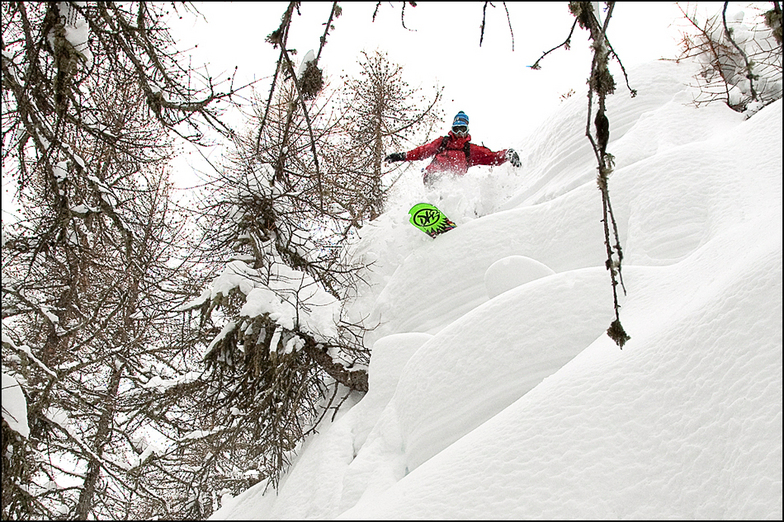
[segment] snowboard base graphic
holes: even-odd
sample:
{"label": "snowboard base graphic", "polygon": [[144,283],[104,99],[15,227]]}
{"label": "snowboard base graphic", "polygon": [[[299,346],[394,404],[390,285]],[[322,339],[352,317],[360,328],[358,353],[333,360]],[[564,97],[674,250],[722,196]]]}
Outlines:
{"label": "snowboard base graphic", "polygon": [[456,224],[448,218],[437,208],[433,205],[426,203],[420,203],[413,206],[409,211],[410,221],[412,225],[434,238],[439,235],[456,227]]}

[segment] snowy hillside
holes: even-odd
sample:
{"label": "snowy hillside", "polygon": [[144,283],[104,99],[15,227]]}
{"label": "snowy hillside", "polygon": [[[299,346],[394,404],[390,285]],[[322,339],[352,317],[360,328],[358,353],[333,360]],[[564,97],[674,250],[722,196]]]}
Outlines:
{"label": "snowy hillside", "polygon": [[[366,228],[357,253],[375,261],[374,286],[357,300],[354,311],[378,322],[369,371],[370,391],[303,444],[277,495],[260,484],[233,499],[227,497],[213,519],[345,518],[352,519],[441,518],[745,518],[782,519],[782,101],[770,105],[748,120],[721,104],[695,109],[689,84],[694,66],[657,62],[629,72],[637,98],[620,91],[607,99],[612,138],[607,149],[618,159],[609,187],[625,254],[621,320],[631,339],[621,351],[604,333],[614,317],[609,274],[606,270],[600,194],[595,182],[595,160],[584,135],[586,97],[578,92],[531,137],[513,144],[523,160],[523,167],[475,168],[462,179],[446,182],[425,193],[416,166],[397,183],[387,213]],[[407,208],[420,201],[436,202],[459,226],[434,241],[407,224]]]}

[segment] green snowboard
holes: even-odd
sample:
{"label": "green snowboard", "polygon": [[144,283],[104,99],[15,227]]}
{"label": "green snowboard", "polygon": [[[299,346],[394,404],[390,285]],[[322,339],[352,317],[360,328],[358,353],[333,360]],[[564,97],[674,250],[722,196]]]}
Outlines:
{"label": "green snowboard", "polygon": [[409,210],[410,220],[412,225],[434,238],[439,235],[456,227],[457,225],[448,218],[437,208],[433,205],[426,203],[420,203],[415,205]]}

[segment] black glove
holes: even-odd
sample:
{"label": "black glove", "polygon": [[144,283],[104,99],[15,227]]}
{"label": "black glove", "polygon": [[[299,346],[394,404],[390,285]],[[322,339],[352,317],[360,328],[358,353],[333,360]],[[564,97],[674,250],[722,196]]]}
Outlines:
{"label": "black glove", "polygon": [[509,162],[515,167],[520,167],[521,163],[518,154],[511,148],[506,151],[506,157]]}
{"label": "black glove", "polygon": [[385,158],[385,162],[392,162],[405,161],[406,159],[406,154],[404,153],[392,153]]}

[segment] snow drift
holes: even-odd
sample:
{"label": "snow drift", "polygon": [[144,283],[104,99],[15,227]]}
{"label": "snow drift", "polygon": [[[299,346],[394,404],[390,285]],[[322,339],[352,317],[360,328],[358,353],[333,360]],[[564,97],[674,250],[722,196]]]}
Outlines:
{"label": "snow drift", "polygon": [[[688,84],[695,67],[657,61],[629,73],[637,98],[620,92],[607,99],[612,138],[607,149],[618,159],[609,187],[624,250],[622,324],[632,338],[621,351],[604,333],[614,317],[603,240],[600,193],[595,183],[595,161],[584,136],[585,98],[575,95],[538,131],[513,147],[521,153],[523,168],[474,169],[465,177],[425,192],[415,171],[401,179],[386,214],[368,227],[356,253],[376,262],[372,286],[354,305],[382,323],[374,334],[368,393],[303,444],[277,495],[260,484],[233,499],[226,498],[215,519],[320,518],[376,519],[405,518],[782,518],[782,101],[770,105],[748,120],[720,104],[695,109]],[[423,199],[434,202],[459,225],[434,241],[407,224],[407,208]]]}

